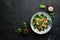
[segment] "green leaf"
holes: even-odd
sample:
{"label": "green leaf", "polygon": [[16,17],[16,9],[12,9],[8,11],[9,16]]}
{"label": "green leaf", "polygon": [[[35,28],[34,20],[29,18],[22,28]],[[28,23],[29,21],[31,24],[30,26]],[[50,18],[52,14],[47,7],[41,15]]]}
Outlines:
{"label": "green leaf", "polygon": [[55,12],[53,12],[51,13],[49,14],[53,16],[55,15]]}
{"label": "green leaf", "polygon": [[41,31],[41,29],[38,29],[38,31]]}
{"label": "green leaf", "polygon": [[27,23],[25,22],[22,23],[23,26],[27,26]]}
{"label": "green leaf", "polygon": [[34,27],[35,30],[37,27],[37,25],[36,24],[33,25]]}
{"label": "green leaf", "polygon": [[36,20],[38,18],[36,17],[32,20]]}
{"label": "green leaf", "polygon": [[35,21],[35,18],[32,20]]}
{"label": "green leaf", "polygon": [[46,30],[48,27],[48,25],[46,25]]}
{"label": "green leaf", "polygon": [[50,21],[48,19],[47,25],[51,24],[50,23]]}
{"label": "green leaf", "polygon": [[40,16],[40,19],[44,18],[42,17],[44,16]]}
{"label": "green leaf", "polygon": [[40,16],[40,20],[41,19],[44,17],[45,17],[42,13]]}
{"label": "green leaf", "polygon": [[36,18],[40,16],[38,14],[34,16],[36,17],[33,18]]}
{"label": "green leaf", "polygon": [[45,8],[46,6],[47,5],[41,4],[40,3],[40,8]]}
{"label": "green leaf", "polygon": [[55,16],[53,15],[51,15],[51,18],[55,18]]}
{"label": "green leaf", "polygon": [[40,16],[44,16],[42,13]]}
{"label": "green leaf", "polygon": [[54,16],[53,16],[54,18],[56,17]]}
{"label": "green leaf", "polygon": [[45,15],[44,18],[47,18]]}
{"label": "green leaf", "polygon": [[54,18],[52,17],[54,16],[50,15],[51,18]]}
{"label": "green leaf", "polygon": [[37,27],[38,31],[41,31],[41,29]]}
{"label": "green leaf", "polygon": [[20,33],[22,32],[22,28],[17,28],[19,34]]}

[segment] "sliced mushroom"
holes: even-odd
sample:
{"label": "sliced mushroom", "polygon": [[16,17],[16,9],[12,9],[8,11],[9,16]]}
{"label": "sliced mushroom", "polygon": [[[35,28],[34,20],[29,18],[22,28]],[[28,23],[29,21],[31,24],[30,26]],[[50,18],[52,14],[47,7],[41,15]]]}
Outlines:
{"label": "sliced mushroom", "polygon": [[52,6],[49,6],[48,9],[48,11],[52,12],[54,9]]}

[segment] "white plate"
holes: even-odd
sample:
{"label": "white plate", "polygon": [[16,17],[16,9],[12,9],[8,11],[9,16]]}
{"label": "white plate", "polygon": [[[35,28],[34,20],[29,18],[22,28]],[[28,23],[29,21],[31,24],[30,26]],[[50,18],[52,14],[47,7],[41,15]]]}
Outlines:
{"label": "white plate", "polygon": [[[43,12],[38,12],[34,14],[31,19],[30,24],[31,27],[34,32],[38,34],[45,34],[50,31],[51,27],[52,29],[52,19],[51,18],[47,13]],[[37,15],[38,13],[39,15],[43,14],[48,17],[46,18],[51,21],[51,23],[49,24],[47,29],[44,29],[44,31],[39,31],[36,29],[34,29],[33,24],[33,19],[35,15]]]}

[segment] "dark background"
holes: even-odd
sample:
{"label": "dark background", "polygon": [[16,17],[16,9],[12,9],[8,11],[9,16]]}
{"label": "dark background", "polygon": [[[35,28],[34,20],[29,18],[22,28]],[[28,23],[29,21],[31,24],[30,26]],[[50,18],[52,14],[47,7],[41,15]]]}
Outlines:
{"label": "dark background", "polygon": [[[60,0],[0,0],[0,40],[60,40]],[[33,32],[30,27],[29,22],[30,24],[30,20],[32,16],[35,12],[41,11],[43,11],[39,9],[39,5],[40,3],[47,4],[45,5],[49,4],[53,6],[54,6],[56,14],[56,16],[54,20],[53,21],[53,25],[51,31],[44,35],[39,35]],[[12,31],[19,26],[20,27],[24,27],[20,24],[25,21],[26,21],[28,25],[28,26],[30,29],[28,34],[26,35],[20,34],[18,34],[14,32]]]}

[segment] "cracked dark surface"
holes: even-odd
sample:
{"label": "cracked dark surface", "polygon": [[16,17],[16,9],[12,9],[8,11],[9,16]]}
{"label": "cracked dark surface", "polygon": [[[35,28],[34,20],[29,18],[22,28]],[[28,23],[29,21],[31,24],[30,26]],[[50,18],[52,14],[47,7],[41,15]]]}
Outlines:
{"label": "cracked dark surface", "polygon": [[[0,0],[0,40],[60,40],[60,4],[59,6],[60,0]],[[22,27],[21,23],[24,21],[26,21],[29,27],[30,27],[29,22],[30,24],[30,20],[32,16],[34,13],[34,12],[43,11],[37,8],[39,8],[39,4],[41,3],[45,4],[49,4],[53,6],[54,6],[56,14],[56,17],[53,21],[53,26],[51,30],[46,34],[44,35],[40,35],[36,34],[30,29],[29,33],[27,34],[29,35],[17,34],[12,31],[12,30],[18,27],[18,26]]]}

